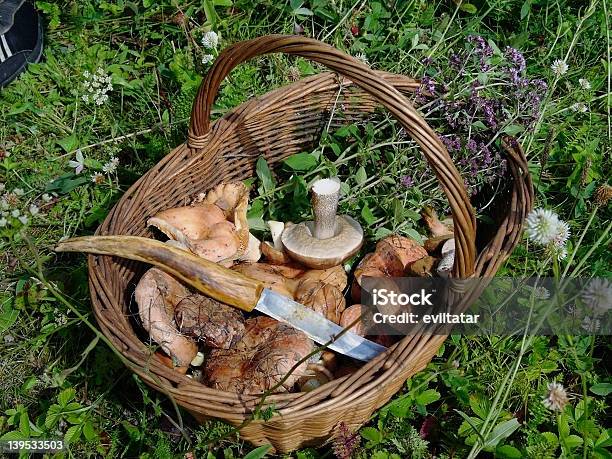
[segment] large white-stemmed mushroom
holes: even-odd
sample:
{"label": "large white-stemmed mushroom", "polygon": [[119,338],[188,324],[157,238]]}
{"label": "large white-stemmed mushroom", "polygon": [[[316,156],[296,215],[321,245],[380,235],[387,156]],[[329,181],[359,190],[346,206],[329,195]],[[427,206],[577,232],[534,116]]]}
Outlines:
{"label": "large white-stemmed mushroom", "polygon": [[312,201],[314,220],[286,227],[282,234],[281,239],[286,251],[291,258],[309,267],[317,269],[327,268],[338,265],[356,253],[362,245],[363,239],[363,231],[360,225],[353,219],[346,215],[337,216],[336,214],[340,192],[340,183],[337,178],[316,180],[312,187]]}

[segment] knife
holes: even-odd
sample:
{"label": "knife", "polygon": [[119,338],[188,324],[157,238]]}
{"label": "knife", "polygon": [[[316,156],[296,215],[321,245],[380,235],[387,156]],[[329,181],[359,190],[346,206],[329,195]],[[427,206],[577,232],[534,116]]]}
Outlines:
{"label": "knife", "polygon": [[69,239],[59,243],[54,251],[61,252],[83,252],[101,255],[117,256],[154,265],[206,295],[214,299],[247,312],[257,310],[280,321],[285,322],[302,331],[314,341],[340,353],[362,361],[369,361],[388,348],[366,339],[334,323],[318,313],[291,299],[264,287],[263,283],[188,252],[153,239],[134,236],[89,236]]}

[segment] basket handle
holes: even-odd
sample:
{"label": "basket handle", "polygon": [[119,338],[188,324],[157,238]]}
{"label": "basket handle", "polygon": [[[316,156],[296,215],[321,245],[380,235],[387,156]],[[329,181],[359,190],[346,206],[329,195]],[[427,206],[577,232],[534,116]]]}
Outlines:
{"label": "basket handle", "polygon": [[283,35],[268,35],[250,40],[239,42],[225,49],[218,57],[199,88],[192,111],[189,132],[189,146],[194,149],[203,148],[206,144],[206,135],[210,129],[210,120],[211,108],[223,80],[236,66],[256,56],[278,52],[300,56],[319,63],[347,78],[371,95],[394,115],[407,132],[420,146],[426,159],[436,175],[449,201],[455,229],[456,250],[453,276],[464,278],[471,276],[474,271],[476,254],[475,239],[476,225],[475,216],[462,179],[447,151],[440,139],[407,99],[390,84],[375,74],[373,70],[358,60],[331,46],[317,40],[299,36]]}

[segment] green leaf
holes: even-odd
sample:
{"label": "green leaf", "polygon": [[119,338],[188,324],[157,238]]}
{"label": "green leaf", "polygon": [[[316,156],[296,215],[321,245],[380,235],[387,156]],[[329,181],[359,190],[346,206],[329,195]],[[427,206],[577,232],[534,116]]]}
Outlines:
{"label": "green leaf", "polygon": [[62,148],[65,152],[69,153],[77,149],[78,145],[79,145],[79,141],[75,133],[69,136],[58,140],[57,141],[57,142]]}
{"label": "green leaf", "polygon": [[360,430],[360,434],[362,437],[370,442],[370,447],[380,443],[383,438],[382,433],[378,429],[371,427],[365,427]]}
{"label": "green leaf", "polygon": [[470,14],[475,14],[477,13],[477,9],[475,5],[468,3],[461,3],[460,8],[459,6],[460,10],[461,10]]}
{"label": "green leaf", "polygon": [[597,395],[605,396],[609,395],[612,391],[612,384],[608,383],[600,383],[592,386],[590,389],[591,392]]}
{"label": "green leaf", "polygon": [[256,173],[262,183],[262,186],[265,193],[270,192],[274,187],[274,181],[269,167],[267,162],[263,156],[260,156],[257,161],[256,166]]}
{"label": "green leaf", "polygon": [[264,445],[255,449],[250,452],[245,456],[244,455],[244,459],[259,459],[265,457],[272,447],[271,445]]}
{"label": "green leaf", "polygon": [[306,8],[302,7],[295,10],[294,9],[294,13],[295,15],[306,16],[312,16],[313,14],[313,12]]}
{"label": "green leaf", "polygon": [[301,171],[308,171],[312,170],[316,166],[318,162],[316,158],[312,154],[306,153],[299,153],[290,156],[283,161],[289,167],[294,170]]}
{"label": "green leaf", "polygon": [[62,409],[59,405],[53,403],[47,410],[45,421],[45,427],[49,428],[49,429],[54,427],[58,423],[59,419]]}
{"label": "green leaf", "polygon": [[75,425],[68,428],[64,436],[64,441],[68,444],[72,443],[76,441],[80,438],[82,430],[82,426],[80,425]]}
{"label": "green leaf", "polygon": [[98,438],[98,436],[96,432],[92,422],[88,421],[83,424],[83,433],[86,440],[86,441],[91,442]]}
{"label": "green leaf", "polygon": [[484,420],[487,416],[491,408],[491,402],[485,397],[481,394],[474,394],[470,396],[470,406],[475,414],[479,417]]}
{"label": "green leaf", "polygon": [[362,165],[357,171],[355,174],[355,180],[358,185],[360,185],[366,182],[367,180],[367,173],[364,167]]}
{"label": "green leaf", "polygon": [[425,406],[436,401],[440,399],[440,393],[433,389],[429,389],[416,396],[415,400],[417,404]]}
{"label": "green leaf", "polygon": [[29,438],[30,436],[30,421],[28,416],[27,411],[23,411],[20,416],[19,421],[19,429],[22,434],[23,434],[24,438]]}
{"label": "green leaf", "polygon": [[523,456],[520,450],[510,445],[504,445],[498,447],[495,451],[496,457],[504,459],[521,459]]}
{"label": "green leaf", "polygon": [[564,440],[564,444],[570,449],[572,449],[582,445],[583,441],[583,440],[580,436],[574,435],[568,435]]}
{"label": "green leaf", "polygon": [[503,130],[501,131],[509,135],[514,136],[518,134],[519,133],[524,131],[524,127],[519,125],[514,124],[510,124],[510,125],[505,126]]}
{"label": "green leaf", "polygon": [[74,388],[69,388],[64,390],[59,394],[57,399],[58,403],[61,407],[65,407],[68,403],[74,399],[76,392]]}
{"label": "green leaf", "polygon": [[10,304],[10,299],[7,298],[1,305],[0,314],[0,334],[4,334],[5,331],[9,330],[11,326],[15,323],[19,315],[20,311],[13,308]]}
{"label": "green leaf", "polygon": [[544,432],[540,434],[546,439],[547,443],[553,447],[558,447],[559,443],[557,436],[554,433],[550,432]]}
{"label": "green leaf", "polygon": [[368,206],[367,204],[362,208],[361,215],[365,222],[369,225],[373,224],[376,220],[376,219],[372,212]]}
{"label": "green leaf", "polygon": [[521,8],[520,15],[520,19],[522,20],[526,18],[529,13],[531,9],[532,4],[532,0],[526,0],[523,4]]}
{"label": "green leaf", "polygon": [[483,448],[494,448],[503,440],[511,435],[515,431],[520,427],[520,424],[516,418],[509,419],[511,420],[504,421],[497,425],[489,435],[486,440]]}

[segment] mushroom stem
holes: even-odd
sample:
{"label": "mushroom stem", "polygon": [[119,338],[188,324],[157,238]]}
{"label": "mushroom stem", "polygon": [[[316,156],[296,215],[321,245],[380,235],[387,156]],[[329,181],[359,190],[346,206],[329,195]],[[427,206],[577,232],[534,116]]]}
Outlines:
{"label": "mushroom stem", "polygon": [[340,181],[336,178],[328,178],[315,181],[312,187],[312,202],[314,218],[314,223],[313,234],[316,239],[327,239],[333,237],[336,233],[337,228],[336,219],[336,214],[340,192]]}

